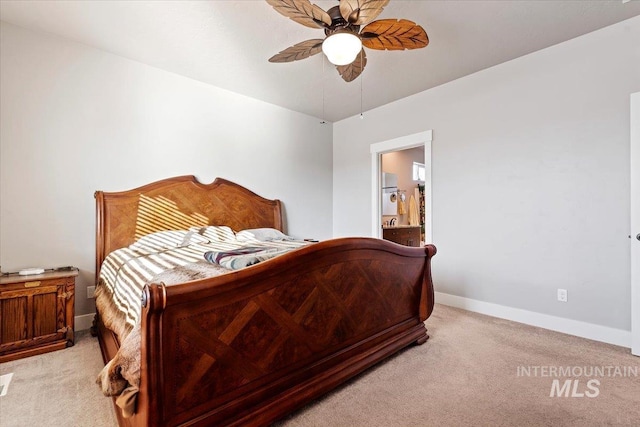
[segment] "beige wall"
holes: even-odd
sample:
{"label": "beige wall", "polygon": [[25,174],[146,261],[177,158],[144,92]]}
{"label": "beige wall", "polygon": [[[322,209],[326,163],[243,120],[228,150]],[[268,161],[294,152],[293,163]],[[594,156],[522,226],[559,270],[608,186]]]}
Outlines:
{"label": "beige wall", "polygon": [[[334,185],[334,207],[350,202],[349,212],[334,208],[334,235],[370,235],[372,229],[371,172],[370,144],[432,129],[433,240],[439,251],[432,264],[436,291],[479,301],[630,331],[629,176],[629,96],[640,88],[640,16],[623,22],[494,67],[367,112],[363,121],[358,116],[334,123],[334,183],[349,182],[349,187]],[[561,304],[556,298],[557,288],[568,289],[569,301]]]}
{"label": "beige wall", "polygon": [[94,283],[95,223],[94,190],[120,191],[168,177],[192,174],[207,184],[219,176],[246,186],[264,197],[281,199],[284,203],[287,231],[294,236],[324,239],[332,236],[332,126],[320,124],[318,119],[239,95],[67,40],[2,23],[0,27],[0,264],[4,272],[34,266],[50,267],[73,265],[80,268],[76,297],[76,315],[93,312],[92,302],[86,299],[86,287]]}

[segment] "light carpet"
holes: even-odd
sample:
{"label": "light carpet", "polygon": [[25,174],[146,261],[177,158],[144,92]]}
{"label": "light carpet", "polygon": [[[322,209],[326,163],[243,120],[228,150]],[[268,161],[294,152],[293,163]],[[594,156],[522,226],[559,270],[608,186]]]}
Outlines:
{"label": "light carpet", "polygon": [[[426,322],[431,338],[424,345],[410,347],[357,377],[338,389],[275,424],[280,427],[316,426],[571,426],[640,425],[640,359],[631,355],[629,349],[596,342],[436,304],[434,312]],[[102,364],[97,340],[82,332],[73,348],[3,364],[0,373],[14,372],[8,395],[0,398],[0,426],[116,426],[111,400],[103,397],[93,381]]]}
{"label": "light carpet", "polygon": [[103,365],[97,338],[93,338],[87,331],[76,332],[75,346],[65,349],[0,364],[0,375],[14,373],[6,395],[0,398],[0,427],[38,427],[43,426],[88,427],[110,427],[117,426],[117,420],[112,408],[111,400],[103,396],[99,388],[95,383],[95,378]]}

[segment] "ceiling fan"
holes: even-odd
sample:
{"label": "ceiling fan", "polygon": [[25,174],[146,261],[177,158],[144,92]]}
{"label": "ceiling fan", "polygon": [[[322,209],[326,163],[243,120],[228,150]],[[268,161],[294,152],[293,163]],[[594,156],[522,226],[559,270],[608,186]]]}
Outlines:
{"label": "ceiling fan", "polygon": [[385,19],[373,21],[383,10],[390,0],[339,0],[339,4],[326,11],[307,0],[265,0],[280,14],[308,27],[324,29],[326,37],[322,39],[313,39],[304,41],[291,46],[270,58],[270,62],[281,63],[304,59],[323,51],[327,57],[336,67],[342,78],[347,82],[351,82],[361,74],[367,63],[366,54],[363,47],[379,50],[398,50],[424,48],[430,42],[425,31],[420,25],[406,19]]}

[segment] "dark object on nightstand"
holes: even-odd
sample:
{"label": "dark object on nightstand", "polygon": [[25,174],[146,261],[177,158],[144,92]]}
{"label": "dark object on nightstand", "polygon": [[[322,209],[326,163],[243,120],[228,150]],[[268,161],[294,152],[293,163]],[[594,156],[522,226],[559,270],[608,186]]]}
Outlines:
{"label": "dark object on nightstand", "polygon": [[0,277],[0,363],[64,348],[74,345],[74,322],[75,278],[78,274],[77,268],[67,268],[41,274],[24,276],[18,275]]}

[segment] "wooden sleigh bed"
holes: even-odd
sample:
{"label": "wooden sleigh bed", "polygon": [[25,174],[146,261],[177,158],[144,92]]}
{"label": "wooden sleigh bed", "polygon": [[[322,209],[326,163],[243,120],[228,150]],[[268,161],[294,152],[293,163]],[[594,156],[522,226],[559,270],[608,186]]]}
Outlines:
{"label": "wooden sleigh bed", "polygon": [[[318,397],[399,350],[412,344],[423,344],[428,338],[424,322],[432,312],[434,301],[430,262],[436,251],[433,245],[413,249],[374,238],[342,238],[319,242],[247,268],[218,276],[171,286],[160,283],[149,283],[141,296],[140,333],[141,344],[140,383],[135,414],[125,419],[115,407],[120,426],[235,425],[267,425]],[[113,193],[97,191],[96,279],[104,258],[112,251],[132,244],[141,234],[182,227],[225,224],[235,230],[266,227],[283,230],[281,201],[265,199],[234,183],[218,178],[211,184],[201,184],[191,175],[159,181],[133,190]],[[103,325],[99,310],[96,319],[97,332],[105,364],[113,358],[120,345],[118,336]]]}

